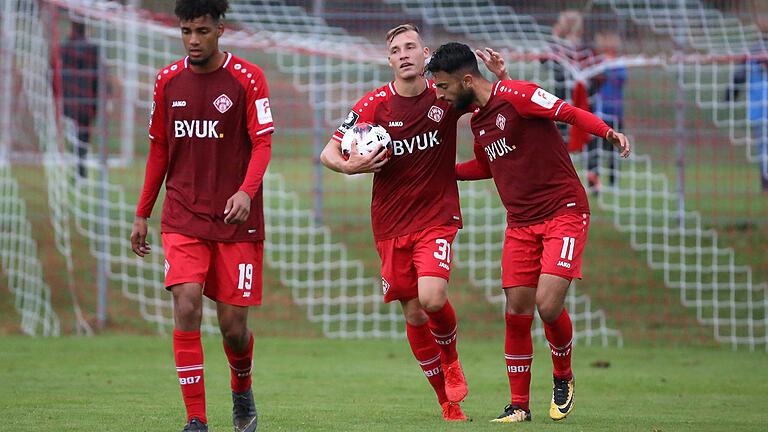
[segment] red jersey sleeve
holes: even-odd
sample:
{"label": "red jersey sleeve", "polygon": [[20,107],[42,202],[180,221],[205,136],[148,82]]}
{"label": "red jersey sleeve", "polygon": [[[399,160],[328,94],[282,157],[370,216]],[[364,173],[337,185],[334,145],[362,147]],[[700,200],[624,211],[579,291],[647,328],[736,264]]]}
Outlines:
{"label": "red jersey sleeve", "polygon": [[374,118],[375,108],[377,104],[375,101],[380,98],[376,97],[378,93],[385,91],[383,89],[376,92],[370,92],[358,101],[352,109],[347,115],[344,120],[334,133],[332,138],[340,143],[344,135],[351,127],[358,123],[363,122],[374,123]]}
{"label": "red jersey sleeve", "polygon": [[241,80],[246,80],[244,84],[246,89],[247,107],[247,126],[252,145],[251,156],[244,180],[239,189],[246,192],[252,198],[262,184],[264,174],[271,157],[271,135],[274,131],[274,125],[270,105],[268,88],[263,72],[258,66],[250,65],[248,69],[253,71],[251,76],[243,75]]}
{"label": "red jersey sleeve", "polygon": [[567,123],[578,127],[589,133],[605,138],[606,134],[611,128],[595,115],[579,108],[574,107],[533,83],[522,81],[504,81],[497,83],[495,91],[503,94],[506,99],[510,101],[521,116],[525,118],[534,118],[538,117]]}
{"label": "red jersey sleeve", "polygon": [[482,154],[480,146],[476,144],[474,147],[475,159],[462,163],[456,164],[456,174],[457,180],[478,180],[491,178],[492,176],[486,155]]}
{"label": "red jersey sleeve", "polygon": [[165,128],[166,128],[164,96],[164,86],[167,79],[161,80],[162,76],[158,75],[155,86],[149,124],[150,150],[146,166],[144,185],[137,208],[136,216],[149,218],[166,175],[168,163],[168,148]]}

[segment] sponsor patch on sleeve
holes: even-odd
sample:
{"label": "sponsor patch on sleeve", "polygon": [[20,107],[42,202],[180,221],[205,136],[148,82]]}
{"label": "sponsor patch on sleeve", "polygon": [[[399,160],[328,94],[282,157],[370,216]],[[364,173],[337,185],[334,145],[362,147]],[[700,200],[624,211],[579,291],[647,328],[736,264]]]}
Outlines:
{"label": "sponsor patch on sleeve", "polygon": [[343,135],[353,126],[355,125],[359,117],[359,114],[351,110],[347,115],[342,123],[337,130]]}
{"label": "sponsor patch on sleeve", "polygon": [[546,109],[551,109],[554,105],[558,98],[545,90],[538,88],[531,97],[531,101]]}
{"label": "sponsor patch on sleeve", "polygon": [[268,98],[256,99],[255,104],[257,108],[257,117],[260,124],[267,124],[273,122],[272,115]]}

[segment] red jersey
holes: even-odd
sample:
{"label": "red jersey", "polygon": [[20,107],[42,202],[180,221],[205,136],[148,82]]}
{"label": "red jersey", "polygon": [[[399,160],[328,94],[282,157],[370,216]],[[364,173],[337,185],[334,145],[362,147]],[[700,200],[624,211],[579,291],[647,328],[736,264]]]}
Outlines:
{"label": "red jersey", "polygon": [[[260,68],[226,52],[226,56],[221,68],[209,73],[197,74],[190,69],[186,58],[170,65],[159,72],[156,81],[149,133],[151,144],[144,187],[137,210],[137,216],[149,217],[164,177],[167,191],[162,211],[161,230],[165,233],[173,232],[203,239],[227,242],[264,240],[262,180],[270,155],[270,135],[274,130],[265,78]],[[224,211],[227,199],[240,189],[247,192],[252,199],[249,218],[245,223],[238,225],[224,223]]]}
{"label": "red jersey", "polygon": [[374,239],[378,241],[400,236],[434,226],[443,225],[462,226],[458,191],[455,174],[457,120],[465,113],[453,110],[448,102],[437,99],[432,81],[427,81],[425,90],[417,96],[405,97],[397,94],[392,82],[361,98],[332,137],[339,142],[347,130],[357,122],[370,122],[384,127],[392,138],[393,152],[391,159],[374,175],[372,191],[371,215]]}
{"label": "red jersey", "polygon": [[574,124],[595,135],[605,137],[610,128],[596,116],[573,107],[532,83],[508,80],[495,83],[489,101],[483,108],[476,110],[471,119],[471,126],[475,139],[475,152],[477,159],[493,177],[502,201],[507,211],[508,225],[513,227],[530,225],[568,213],[590,213],[586,193],[574,168],[564,142],[553,120]]}

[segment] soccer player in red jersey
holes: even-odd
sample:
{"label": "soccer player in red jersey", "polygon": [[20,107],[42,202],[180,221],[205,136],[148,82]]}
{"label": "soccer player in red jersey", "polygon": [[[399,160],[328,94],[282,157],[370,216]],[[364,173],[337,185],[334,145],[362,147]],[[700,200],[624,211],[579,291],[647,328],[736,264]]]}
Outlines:
{"label": "soccer player in red jersey", "polygon": [[[400,301],[406,322],[408,341],[417,360],[437,395],[445,420],[467,420],[459,405],[467,393],[467,384],[459,362],[456,348],[457,330],[456,315],[447,297],[447,286],[452,262],[452,242],[462,224],[456,180],[454,174],[457,120],[469,110],[453,110],[450,104],[437,98],[431,82],[424,78],[424,66],[429,53],[414,24],[404,24],[391,29],[386,36],[389,63],[395,75],[394,81],[367,94],[355,105],[328,143],[321,155],[322,164],[335,171],[350,174],[373,172],[371,215],[374,238],[382,263],[382,285],[385,302]],[[387,161],[384,151],[362,156],[353,147],[348,161],[342,156],[340,142],[345,132],[358,122],[374,123],[385,127],[393,140],[392,157]],[[507,77],[502,58],[488,48],[488,56],[481,54],[489,69],[501,77]]]}
{"label": "soccer player in red jersey", "polygon": [[221,20],[228,7],[228,0],[177,0],[175,8],[187,57],[163,68],[157,75],[149,131],[151,143],[144,185],[136,214],[131,239],[133,251],[141,257],[151,252],[147,237],[147,222],[164,179],[167,193],[163,204],[161,221],[162,241],[165,254],[165,286],[173,295],[175,328],[173,334],[175,361],[187,414],[186,431],[207,431],[203,369],[203,353],[200,336],[203,295],[216,302],[218,322],[223,338],[223,346],[230,366],[233,403],[233,421],[236,431],[254,431],[258,425],[251,387],[253,336],[247,325],[248,306],[261,304],[264,226],[262,195],[262,180],[271,155],[271,134],[274,129],[265,77],[259,67],[219,49],[218,40],[225,29]]}
{"label": "soccer player in red jersey", "polygon": [[471,128],[475,138],[475,159],[455,166],[459,180],[493,178],[508,215],[502,262],[502,281],[506,299],[506,330],[505,353],[512,402],[494,422],[530,421],[529,394],[533,353],[531,331],[534,310],[538,309],[552,353],[554,386],[549,416],[554,420],[564,419],[573,408],[573,375],[571,368],[572,324],[563,304],[572,278],[581,278],[581,260],[589,225],[589,209],[587,197],[554,121],[566,122],[607,140],[620,150],[622,158],[630,155],[630,143],[624,135],[613,130],[593,114],[573,107],[532,83],[508,80],[492,83],[480,76],[475,55],[465,44],[451,43],[442,46],[434,53],[426,69],[434,75],[438,97],[461,110],[473,105],[477,106],[471,120]]}

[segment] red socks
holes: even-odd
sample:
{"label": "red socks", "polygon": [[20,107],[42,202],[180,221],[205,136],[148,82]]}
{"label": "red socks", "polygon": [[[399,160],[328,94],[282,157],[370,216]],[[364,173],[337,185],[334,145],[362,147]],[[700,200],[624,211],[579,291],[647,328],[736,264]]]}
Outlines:
{"label": "red socks", "polygon": [[560,379],[572,379],[571,360],[571,349],[573,338],[573,334],[572,323],[565,307],[558,318],[551,322],[544,322],[544,326],[546,337],[551,349],[553,364],[554,368],[553,377]]}
{"label": "red socks", "polygon": [[445,304],[439,311],[431,311],[425,310],[429,318],[428,326],[430,331],[443,354],[442,363],[449,364],[457,360],[458,354],[456,349],[457,327],[456,315],[450,303],[447,300]]}
{"label": "red socks", "polygon": [[243,351],[239,352],[234,351],[227,346],[226,342],[223,342],[224,350],[228,359],[229,365],[231,369],[231,387],[233,391],[238,393],[248,390],[251,386],[252,358],[254,339],[251,331],[250,337],[250,341],[247,348]]}
{"label": "red socks", "polygon": [[533,358],[533,350],[531,330],[534,315],[521,315],[505,314],[506,327],[505,348],[505,356],[511,395],[511,405],[518,405],[525,410],[529,410],[529,399],[531,375],[531,366]]}
{"label": "red socks", "polygon": [[448,401],[445,392],[445,388],[444,377],[441,365],[441,352],[429,330],[427,325],[417,326],[412,325],[406,322],[407,328],[407,336],[414,355],[437,395],[440,405]]}
{"label": "red socks", "polygon": [[205,394],[203,374],[203,353],[200,335],[200,331],[188,332],[179,331],[174,329],[173,338],[174,355],[183,398],[187,411],[187,423],[194,417],[198,417],[202,422],[207,423],[205,411]]}

